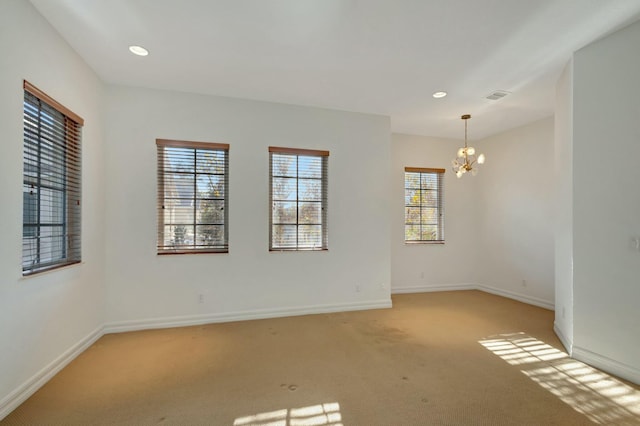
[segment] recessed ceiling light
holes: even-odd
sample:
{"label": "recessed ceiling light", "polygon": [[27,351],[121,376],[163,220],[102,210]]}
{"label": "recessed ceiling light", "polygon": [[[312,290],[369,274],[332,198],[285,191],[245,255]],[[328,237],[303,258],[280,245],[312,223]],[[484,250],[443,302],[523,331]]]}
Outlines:
{"label": "recessed ceiling light", "polygon": [[432,96],[435,98],[442,98],[447,96],[447,92],[445,91],[436,91],[438,92],[434,92]]}
{"label": "recessed ceiling light", "polygon": [[146,56],[149,54],[148,50],[141,46],[136,45],[133,45],[129,46],[130,53],[131,52],[136,55],[141,56]]}

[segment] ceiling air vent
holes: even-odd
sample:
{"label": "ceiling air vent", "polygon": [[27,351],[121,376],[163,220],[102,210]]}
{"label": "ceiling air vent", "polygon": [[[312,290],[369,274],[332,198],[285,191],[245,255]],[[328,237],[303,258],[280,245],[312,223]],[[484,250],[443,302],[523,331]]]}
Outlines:
{"label": "ceiling air vent", "polygon": [[506,96],[510,94],[510,92],[499,90],[497,90],[486,96],[486,99],[493,100],[497,100],[501,99]]}

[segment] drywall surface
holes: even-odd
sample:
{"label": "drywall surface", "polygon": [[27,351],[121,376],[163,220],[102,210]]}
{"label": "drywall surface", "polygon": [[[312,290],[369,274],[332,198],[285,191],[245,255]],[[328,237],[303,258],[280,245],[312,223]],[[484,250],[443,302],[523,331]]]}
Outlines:
{"label": "drywall surface", "polygon": [[[27,396],[30,388],[40,382],[43,377],[74,354],[74,350],[98,335],[104,320],[103,311],[104,296],[103,269],[104,252],[103,239],[104,219],[101,106],[104,87],[94,73],[37,12],[27,0],[0,1],[0,135],[0,197],[2,204],[0,211],[0,349],[0,418]],[[66,268],[22,278],[22,229],[23,79],[27,80],[85,119],[82,146],[82,185],[83,189],[82,212],[82,263]]]}
{"label": "drywall surface", "polygon": [[[393,291],[427,291],[466,288],[474,288],[477,281],[477,222],[476,211],[478,204],[476,180],[469,175],[458,180],[449,165],[461,143],[455,140],[400,134],[392,134],[391,185],[389,203],[391,207],[391,263]],[[445,169],[444,184],[444,224],[445,244],[407,244],[404,240],[404,167],[441,168]]]}
{"label": "drywall surface", "polygon": [[[390,306],[390,211],[388,197],[390,186],[390,125],[388,117],[202,95],[112,86],[108,88],[106,108],[107,229],[106,238],[108,295],[107,299],[108,329],[127,329],[310,312]],[[171,255],[157,256],[156,251],[156,138],[228,143],[230,147],[229,196],[229,254]],[[328,203],[329,251],[268,252],[269,146],[330,150]]]}
{"label": "drywall surface", "polygon": [[557,333],[570,354],[572,350],[573,334],[573,205],[573,127],[572,123],[573,111],[573,61],[566,65],[557,83],[556,90],[555,136],[555,159],[553,187],[555,191],[554,203],[555,255],[555,317],[554,326]]}
{"label": "drywall surface", "polygon": [[473,144],[478,152],[484,152],[487,159],[477,176],[478,194],[477,210],[479,239],[477,248],[478,254],[478,280],[480,284],[552,309],[554,302],[554,252],[553,197],[554,125],[551,117],[482,140]]}
{"label": "drywall surface", "polygon": [[573,83],[573,241],[574,351],[593,355],[612,365],[617,365],[628,378],[640,382],[640,310],[637,305],[640,298],[640,252],[632,239],[640,237],[640,169],[637,164],[640,153],[640,86],[637,79],[640,74],[640,55],[636,54],[640,41],[640,21],[582,49],[574,54]]}

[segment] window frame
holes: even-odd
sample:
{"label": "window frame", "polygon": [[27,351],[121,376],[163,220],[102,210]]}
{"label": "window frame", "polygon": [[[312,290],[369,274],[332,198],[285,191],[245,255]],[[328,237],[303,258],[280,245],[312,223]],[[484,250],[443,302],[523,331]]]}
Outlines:
{"label": "window frame", "polygon": [[[82,262],[82,237],[81,214],[82,184],[82,135],[83,119],[29,82],[23,79],[23,175],[22,276],[28,276]],[[29,200],[30,195],[35,195],[35,199]]]}
{"label": "window frame", "polygon": [[[269,154],[269,251],[279,252],[290,251],[328,251],[328,226],[327,222],[328,210],[328,159],[330,152],[325,150],[279,147],[271,146],[268,148]],[[295,200],[278,200],[274,199],[274,178],[287,178],[296,180],[296,196]],[[295,223],[274,223],[274,202],[296,202],[296,219]],[[274,163],[274,155],[292,156],[296,156],[296,177],[274,175],[273,169]],[[321,158],[321,178],[300,177],[298,166],[300,157],[304,157]],[[300,203],[305,202],[321,202],[320,223],[301,223],[299,216]],[[282,246],[274,245],[274,232],[275,226],[296,226],[296,242],[295,246]],[[320,181],[320,200],[301,200],[299,195],[300,179],[309,180],[316,180]],[[320,237],[320,244],[311,246],[300,244],[300,226],[321,226]]]}
{"label": "window frame", "polygon": [[[156,139],[157,155],[157,230],[156,249],[157,255],[188,254],[212,254],[229,252],[229,157],[230,145],[225,143],[188,141],[180,140]],[[171,171],[165,171],[165,161],[166,153],[165,148],[193,151],[193,172],[187,171],[179,172],[187,176],[193,176],[194,186],[191,196],[188,200],[192,201],[193,221],[187,224],[166,223],[165,216],[167,201],[165,189],[167,180],[166,175],[176,173]],[[198,197],[196,185],[198,176],[224,176],[223,187],[224,197],[210,197],[204,198]],[[223,201],[223,223],[198,223],[198,203],[203,201]],[[185,245],[165,244],[165,226],[182,226],[193,226],[193,246]],[[219,173],[198,171],[198,155],[209,152],[224,153],[224,173]],[[198,237],[197,226],[222,225],[223,233],[222,244],[201,245],[199,248],[197,242]]]}
{"label": "window frame", "polygon": [[[404,172],[404,211],[404,240],[405,244],[445,244],[445,238],[444,225],[445,211],[444,176],[447,169],[435,168],[405,167]],[[423,223],[422,212],[426,208],[432,208],[436,210],[437,218],[436,223]],[[423,175],[427,174],[436,177],[436,189],[431,189],[423,188]],[[434,239],[423,239],[423,225],[436,226],[436,235]],[[420,239],[407,239],[407,226],[420,226]],[[407,203],[407,191],[414,191],[418,190],[420,197],[419,203],[415,204]],[[423,198],[423,191],[435,191],[436,195],[436,206],[427,204],[427,200]],[[409,173],[418,174],[418,179],[420,183],[420,187],[408,187],[407,176]],[[420,212],[418,222],[408,221],[410,207],[413,209],[418,208]]]}

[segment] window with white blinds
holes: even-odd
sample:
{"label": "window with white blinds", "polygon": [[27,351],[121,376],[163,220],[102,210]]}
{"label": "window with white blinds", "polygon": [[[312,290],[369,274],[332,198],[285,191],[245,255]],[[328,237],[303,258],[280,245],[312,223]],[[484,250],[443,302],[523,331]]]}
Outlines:
{"label": "window with white blinds", "polygon": [[157,249],[158,254],[214,253],[228,252],[228,192],[229,144],[169,140],[159,139],[155,141],[157,146],[158,192],[158,216]]}
{"label": "window with white blinds", "polygon": [[23,275],[28,275],[81,261],[81,131],[84,123],[82,119],[28,82],[24,81],[23,123],[24,127],[23,172],[23,218],[22,263]]}
{"label": "window with white blinds", "polygon": [[444,184],[443,184],[445,169],[405,167],[405,242],[444,243]]}
{"label": "window with white blinds", "polygon": [[328,250],[327,206],[328,168],[329,151],[323,151],[289,148],[269,147],[270,159],[270,250]]}

